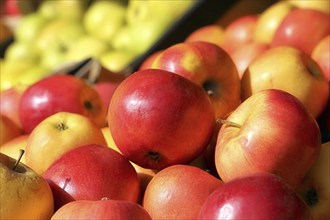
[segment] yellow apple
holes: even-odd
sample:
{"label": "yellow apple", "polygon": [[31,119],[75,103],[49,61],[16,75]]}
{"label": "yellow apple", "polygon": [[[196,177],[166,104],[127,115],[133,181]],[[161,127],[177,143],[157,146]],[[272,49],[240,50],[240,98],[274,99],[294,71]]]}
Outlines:
{"label": "yellow apple", "polygon": [[[9,156],[13,158],[17,158],[21,149],[26,150],[26,145],[28,138],[29,135],[27,134],[23,134],[14,138],[2,145],[1,144],[0,151],[0,152]],[[21,163],[26,164],[25,154],[24,153],[20,161]]]}
{"label": "yellow apple", "polygon": [[0,153],[0,171],[1,175],[0,180],[0,215],[1,219],[50,219],[54,212],[54,204],[52,191],[47,181],[33,170],[29,167],[22,163],[18,163],[16,167],[16,160],[4,154]]}
{"label": "yellow apple", "polygon": [[318,10],[329,14],[330,12],[330,8],[329,4],[330,4],[329,0],[283,0],[281,1],[286,1],[295,6],[299,8],[306,8]]}
{"label": "yellow apple", "polygon": [[119,73],[129,66],[138,56],[138,55],[133,52],[127,51],[113,50],[109,50],[99,56],[99,60],[102,66],[111,71],[115,73]]}
{"label": "yellow apple", "polygon": [[103,135],[100,127],[99,127],[86,117],[80,114],[64,112],[60,112],[46,118],[34,128],[29,136],[26,147],[26,163],[39,174],[43,174],[53,162],[66,152],[82,145],[89,144],[95,144],[106,145],[106,141]]}
{"label": "yellow apple", "polygon": [[282,21],[285,17],[294,7],[290,3],[286,1],[285,1],[275,3],[274,4],[267,8],[260,14],[256,24],[255,27],[253,38],[257,42],[269,44],[272,40],[275,33],[275,32]]}

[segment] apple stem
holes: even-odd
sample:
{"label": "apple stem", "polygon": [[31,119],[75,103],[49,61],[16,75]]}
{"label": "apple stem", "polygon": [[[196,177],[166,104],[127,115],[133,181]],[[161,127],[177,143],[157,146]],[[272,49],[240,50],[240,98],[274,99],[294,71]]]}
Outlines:
{"label": "apple stem", "polygon": [[243,126],[239,124],[234,122],[223,119],[217,119],[217,123],[225,124],[226,125],[233,126],[239,128],[240,128]]}
{"label": "apple stem", "polygon": [[17,158],[16,162],[13,167],[12,170],[15,171],[21,160],[23,155],[24,155],[25,151],[22,149],[20,149],[20,153],[18,159]]}

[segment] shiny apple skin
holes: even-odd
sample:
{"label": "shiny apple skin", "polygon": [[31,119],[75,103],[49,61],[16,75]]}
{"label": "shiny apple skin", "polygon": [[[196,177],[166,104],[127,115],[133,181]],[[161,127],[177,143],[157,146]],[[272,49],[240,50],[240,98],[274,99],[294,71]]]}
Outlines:
{"label": "shiny apple skin", "polygon": [[179,75],[164,70],[148,69],[135,72],[131,75],[118,86],[111,100],[108,112],[108,120],[109,128],[115,143],[121,152],[130,160],[141,167],[159,170],[173,164],[182,163],[189,163],[204,151],[210,140],[215,124],[214,110],[211,102],[206,92],[199,86]]}
{"label": "shiny apple skin", "polygon": [[[70,201],[70,195],[73,200],[99,200],[104,197],[111,199],[123,200],[137,202],[139,197],[140,189],[138,177],[134,168],[124,156],[106,146],[95,144],[91,144],[78,147],[64,154],[49,167],[43,175],[43,176],[50,184],[54,184],[60,187],[65,192],[60,192],[60,189],[53,186],[51,188],[59,193],[54,195],[56,201],[65,203]],[[62,206],[65,204],[56,204],[57,208]]]}
{"label": "shiny apple skin", "polygon": [[98,125],[103,125],[106,114],[106,110],[98,93],[88,84],[82,79],[71,75],[63,74],[58,74],[43,79],[37,82],[26,89],[21,98],[19,110],[19,114],[23,129],[26,133],[30,133],[42,120],[55,113],[62,111],[70,112],[85,115]]}
{"label": "shiny apple skin", "polygon": [[306,203],[299,197],[295,191],[280,178],[275,175],[267,173],[259,173],[257,174],[236,179],[224,184],[212,193],[204,203],[199,214],[199,219],[270,219],[291,219],[308,220],[312,219],[310,211]]}
{"label": "shiny apple skin", "polygon": [[268,89],[254,94],[244,102],[234,111],[229,116],[227,120],[241,125],[240,128],[228,125],[223,125],[219,131],[215,153],[215,162],[218,173],[223,181],[227,182],[238,177],[259,172],[268,172],[276,174],[282,177],[287,183],[293,187],[297,186],[317,159],[320,151],[321,143],[321,137],[320,130],[316,121],[297,98],[282,90]]}
{"label": "shiny apple skin", "polygon": [[311,54],[314,48],[319,41],[324,37],[330,33],[330,18],[329,14],[321,12],[317,10],[312,9],[308,9],[296,8],[291,11],[283,20],[277,29],[272,40],[271,45],[272,47],[281,46],[291,46],[296,48],[300,50],[309,55]]}

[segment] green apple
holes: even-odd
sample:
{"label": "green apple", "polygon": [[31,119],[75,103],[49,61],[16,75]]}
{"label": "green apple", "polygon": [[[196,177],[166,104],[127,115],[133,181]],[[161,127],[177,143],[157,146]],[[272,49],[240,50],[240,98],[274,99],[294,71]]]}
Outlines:
{"label": "green apple", "polygon": [[28,166],[0,152],[0,174],[1,172],[0,181],[0,213],[1,219],[50,219],[54,212],[54,208],[53,195],[50,187],[47,181]]}
{"label": "green apple", "polygon": [[111,50],[112,51],[108,51],[100,55],[99,60],[102,66],[111,71],[111,72],[118,73],[122,71],[138,57],[135,53],[127,51]]}
{"label": "green apple", "polygon": [[87,35],[85,35],[77,39],[76,43],[71,46],[68,50],[66,55],[65,56],[65,60],[68,61],[74,62],[82,60],[91,57],[98,58],[99,55],[108,50],[109,50],[109,45],[104,42],[101,40],[95,37]]}
{"label": "green apple", "polygon": [[37,13],[33,13],[23,16],[20,22],[16,28],[14,32],[14,37],[16,41],[21,42],[29,43],[34,41],[37,37],[43,28],[47,25],[48,21],[44,17]]}
{"label": "green apple", "polygon": [[117,1],[113,0],[111,1],[94,1],[87,11],[83,19],[84,26],[89,34],[94,36],[106,42],[111,42],[112,38],[119,28],[124,25],[125,19],[126,6],[123,3],[123,1]]}
{"label": "green apple", "polygon": [[33,63],[37,63],[40,57],[40,55],[37,50],[33,47],[33,45],[28,43],[22,42],[16,41],[18,42],[13,42],[13,43],[9,45],[5,52],[4,57],[7,60],[19,62],[22,61],[27,61]]}

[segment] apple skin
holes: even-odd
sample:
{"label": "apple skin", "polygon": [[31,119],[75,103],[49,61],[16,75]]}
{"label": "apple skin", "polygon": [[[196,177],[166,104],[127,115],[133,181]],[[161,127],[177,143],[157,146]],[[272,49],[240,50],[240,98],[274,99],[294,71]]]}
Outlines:
{"label": "apple skin", "polygon": [[256,23],[257,23],[258,19],[258,15],[243,15],[245,16],[241,16],[234,20],[225,27],[222,42],[222,48],[226,50],[229,54],[230,53],[236,49],[247,43],[249,43],[253,41],[253,37]]}
{"label": "apple skin", "polygon": [[111,219],[115,220],[122,219],[136,219],[151,220],[149,213],[140,205],[132,202],[107,199],[103,200],[94,201],[86,200],[74,201],[65,205],[55,212],[51,219],[53,220],[58,219],[78,219],[83,219],[81,220],[90,219]]}
{"label": "apple skin", "polygon": [[22,130],[9,118],[3,115],[0,115],[0,147],[4,144],[13,139],[23,134]]}
{"label": "apple skin", "polygon": [[296,190],[306,202],[309,206],[311,208],[311,212],[314,220],[321,220],[330,218],[329,208],[330,204],[330,175],[329,177],[330,169],[330,142],[322,143],[320,155],[317,160],[299,185]]}
{"label": "apple skin", "polygon": [[246,100],[234,111],[228,116],[227,120],[239,124],[241,127],[230,125],[223,125],[219,132],[215,152],[215,158],[216,168],[221,178],[225,183],[235,178],[259,172],[267,172],[276,174],[282,177],[291,187],[296,187],[301,181],[316,160],[319,154],[321,145],[321,137],[320,130],[316,121],[298,99],[285,91],[273,89],[268,89],[256,93]]}
{"label": "apple skin", "polygon": [[[275,33],[272,42],[269,44],[273,47],[282,46],[289,46],[294,47],[300,50],[309,55],[313,52],[312,51],[318,42],[324,37],[330,33],[330,15],[326,13],[321,12],[317,10],[309,9],[295,8],[285,17],[277,29]],[[306,28],[306,24],[308,24],[308,28]]]}
{"label": "apple skin", "polygon": [[214,106],[216,118],[224,118],[227,114],[233,110],[241,103],[240,96],[240,82],[236,66],[232,59],[227,52],[218,46],[212,43],[199,41],[200,42],[185,42],[176,44],[164,50],[152,64],[151,68],[161,69],[176,73],[194,82],[204,88],[209,93],[211,93],[210,97]]}
{"label": "apple skin", "polygon": [[58,74],[43,79],[28,87],[22,95],[20,103],[19,114],[23,129],[26,133],[30,133],[42,120],[55,113],[63,111],[81,114],[89,118],[94,122],[101,127],[103,125],[106,114],[106,110],[98,93],[88,84],[83,79],[70,75],[62,74]]}
{"label": "apple skin", "polygon": [[116,145],[123,154],[130,160],[141,167],[159,170],[171,165],[179,163],[189,163],[204,151],[210,140],[215,124],[214,110],[210,99],[205,91],[199,86],[187,79],[174,73],[163,70],[151,69],[146,69],[135,72],[124,80],[117,88],[110,102],[108,113],[108,123],[111,134]]}
{"label": "apple skin", "polygon": [[204,41],[216,44],[217,45],[220,47],[224,46],[223,45],[222,41],[223,41],[224,32],[224,28],[221,26],[217,24],[211,24],[209,25],[205,25],[197,29],[188,35],[184,41],[186,42],[199,41]]}
{"label": "apple skin", "polygon": [[318,42],[312,52],[311,56],[319,65],[323,71],[324,74],[328,82],[330,83],[330,35],[327,35]]}
{"label": "apple skin", "polygon": [[0,153],[0,171],[1,175],[0,182],[1,187],[0,196],[0,213],[1,219],[50,219],[54,211],[53,197],[52,192],[46,180],[29,167],[22,163],[20,163],[15,170],[12,169],[17,160],[4,154]]}
{"label": "apple skin", "polygon": [[94,124],[91,120],[84,116],[79,114],[66,112],[60,112],[46,118],[39,124],[35,128],[30,134],[26,146],[26,163],[38,173],[43,174],[51,164],[65,153],[79,146],[87,144],[95,144],[106,145],[106,141],[100,128]]}
{"label": "apple skin", "polygon": [[251,62],[259,55],[265,51],[269,48],[269,45],[267,44],[257,42],[253,41],[255,42],[248,43],[244,45],[230,53],[230,55],[236,65],[239,76],[240,80],[241,79],[245,71],[248,67]]}
{"label": "apple skin", "polygon": [[157,57],[157,56],[163,52],[163,50],[160,50],[156,51],[151,54],[143,61],[139,67],[139,69],[137,70],[150,69],[152,64]]}
{"label": "apple skin", "polygon": [[291,4],[299,8],[306,8],[318,10],[322,12],[328,13],[329,15],[330,11],[329,3],[328,1],[320,0],[310,0],[306,1],[302,0],[283,0],[281,1],[286,1]]}
{"label": "apple skin", "polygon": [[323,74],[322,70],[316,62],[308,55],[293,47],[285,46],[281,46],[279,47],[269,48],[252,61],[247,69],[243,74],[241,81],[241,97],[243,102],[245,100],[253,94],[264,89],[280,89],[288,92],[298,98],[311,113],[317,119],[325,108],[329,94],[329,85]]}
{"label": "apple skin", "polygon": [[26,86],[22,84],[17,84],[17,85],[7,89],[1,91],[0,96],[0,110],[1,114],[6,116],[12,120],[17,126],[21,128],[22,126],[19,117],[19,106],[21,97],[27,87],[28,86]]}
{"label": "apple skin", "polygon": [[154,219],[197,219],[199,211],[204,202],[213,191],[222,186],[223,182],[205,171],[196,167],[188,165],[173,165],[158,172],[149,183],[144,194],[143,206],[151,216]]}
{"label": "apple skin", "polygon": [[[21,149],[26,150],[26,145],[29,135],[25,134],[22,134],[12,139],[4,144],[0,146],[0,152],[9,156],[13,158],[17,158]],[[20,161],[21,163],[26,164],[25,155],[24,153]]]}
{"label": "apple skin", "polygon": [[[66,193],[70,195],[73,200],[99,200],[105,197],[110,199],[131,201],[132,202],[137,202],[139,197],[140,189],[138,177],[134,168],[127,159],[122,155],[105,145],[93,144],[88,144],[86,145],[82,145],[67,152],[51,164],[51,166],[43,173],[43,177],[48,181],[60,187],[62,190],[58,189],[61,194],[55,194],[54,197],[62,197],[61,193]],[[56,204],[61,207],[65,204]]]}
{"label": "apple skin", "polygon": [[253,175],[245,176],[225,183],[211,194],[204,203],[199,214],[199,219],[304,219],[309,220],[313,218],[307,205],[291,187],[281,178],[273,174],[265,173],[259,173]]}

